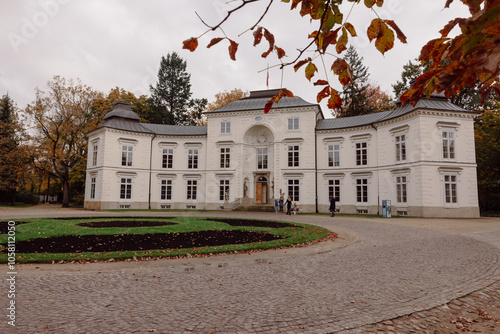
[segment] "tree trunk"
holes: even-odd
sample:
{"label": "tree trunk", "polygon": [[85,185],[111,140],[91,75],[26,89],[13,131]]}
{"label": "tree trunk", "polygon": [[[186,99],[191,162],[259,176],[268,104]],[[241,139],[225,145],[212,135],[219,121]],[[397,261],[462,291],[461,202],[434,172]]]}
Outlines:
{"label": "tree trunk", "polygon": [[62,207],[65,208],[69,207],[69,184],[68,180],[63,180],[63,194]]}

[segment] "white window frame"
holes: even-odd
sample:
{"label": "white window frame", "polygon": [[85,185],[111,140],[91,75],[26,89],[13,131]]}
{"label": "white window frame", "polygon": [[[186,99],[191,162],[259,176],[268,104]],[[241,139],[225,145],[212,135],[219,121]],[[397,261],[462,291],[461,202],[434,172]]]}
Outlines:
{"label": "white window frame", "polygon": [[[369,200],[369,188],[368,186],[369,182],[368,178],[356,178],[356,203],[364,204],[368,204]],[[365,194],[365,189],[363,188],[366,188],[366,192]]]}
{"label": "white window frame", "polygon": [[463,168],[457,167],[439,167],[438,170],[441,173],[443,204],[444,207],[452,208],[456,208],[460,206],[459,190],[460,176]]}
{"label": "white window frame", "polygon": [[90,180],[90,198],[91,200],[95,200],[96,196],[96,187],[97,175],[91,175]]}
{"label": "white window frame", "polygon": [[356,166],[367,166],[368,164],[368,143],[365,141],[361,141],[363,142],[359,142],[355,143],[355,152]]}
{"label": "white window frame", "polygon": [[327,159],[328,167],[340,167],[340,147],[341,147],[340,143],[331,143],[329,144],[328,145],[328,152]]}
{"label": "white window frame", "polygon": [[196,179],[187,179],[186,182],[186,200],[191,201],[196,201],[198,197],[197,194],[198,196],[198,180]]}
{"label": "white window frame", "polygon": [[129,177],[124,176],[120,177],[120,191],[119,196],[120,200],[132,200],[132,177]]}
{"label": "white window frame", "polygon": [[[257,170],[267,170],[269,167],[269,153],[268,148],[256,148],[257,162]],[[261,163],[262,161],[262,165]]]}
{"label": "white window frame", "polygon": [[300,166],[300,145],[297,143],[289,143],[291,144],[287,144],[287,166],[293,168],[299,168]]}
{"label": "white window frame", "polygon": [[121,166],[128,167],[132,167],[133,165],[133,160],[134,146],[132,145],[126,144],[122,144],[121,147]]}
{"label": "white window frame", "polygon": [[406,143],[406,134],[396,134],[395,137],[395,156],[396,162],[404,162],[407,160]]}
{"label": "white window frame", "polygon": [[342,196],[342,180],[339,178],[331,178],[327,180],[328,184],[327,183],[328,195],[328,199],[332,194],[335,198],[337,202],[341,202]]}
{"label": "white window frame", "polygon": [[199,149],[197,148],[188,148],[187,151],[187,169],[198,169],[199,163]]}
{"label": "white window frame", "polygon": [[[443,161],[456,161],[458,152],[457,145],[457,140],[459,135],[459,131],[460,124],[455,122],[438,121],[436,124],[438,128],[441,142],[441,157]],[[452,134],[451,139],[450,138],[450,134]]]}
{"label": "white window frame", "polygon": [[225,198],[226,190],[229,198],[230,194],[230,180],[225,178],[221,178],[220,180],[219,178],[219,201],[221,202],[225,201]]}
{"label": "white window frame", "polygon": [[406,174],[400,174],[402,175],[397,175],[395,176],[396,180],[396,202],[399,204],[407,204],[408,202],[408,178]]}
{"label": "white window frame", "polygon": [[162,157],[161,164],[162,169],[173,169],[174,159],[174,148],[170,148],[166,147],[164,148],[162,148]]}
{"label": "white window frame", "polygon": [[219,151],[220,155],[220,161],[219,165],[220,169],[229,169],[231,165],[231,148],[229,147],[220,147]]}
{"label": "white window frame", "polygon": [[[173,192],[172,190],[173,188],[173,181],[172,179],[162,178],[160,181],[160,200],[163,201],[171,201]],[[169,192],[169,187],[170,189],[170,196],[168,196]],[[163,197],[163,194],[165,194],[165,198],[161,198]]]}
{"label": "white window frame", "polygon": [[220,123],[221,125],[220,133],[223,134],[230,134],[231,132],[231,122],[229,121],[223,121]]}
{"label": "white window frame", "polygon": [[296,131],[300,130],[300,118],[298,117],[291,117],[287,119],[288,130],[291,131]]}
{"label": "white window frame", "polygon": [[97,165],[98,157],[98,143],[94,143],[93,146],[92,162],[92,166],[96,166]]}
{"label": "white window frame", "polygon": [[288,178],[287,183],[287,195],[290,196],[292,201],[295,202],[300,202],[300,179],[298,178]]}

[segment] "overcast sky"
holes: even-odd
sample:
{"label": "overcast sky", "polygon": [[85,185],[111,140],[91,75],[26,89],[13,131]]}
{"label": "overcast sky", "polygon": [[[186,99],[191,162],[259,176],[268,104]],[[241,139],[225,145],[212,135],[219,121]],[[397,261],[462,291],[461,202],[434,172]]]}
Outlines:
{"label": "overcast sky", "polygon": [[[255,23],[267,5],[267,0],[248,5],[243,11],[232,16],[224,27],[225,33],[240,44],[235,61],[229,59],[226,40],[208,50],[206,46],[212,38],[222,36],[221,32],[211,32],[201,38],[198,50],[192,53],[182,49],[182,41],[201,34],[207,29],[197,16],[195,11],[209,24],[217,24],[228,10],[240,2],[223,0],[147,0],[0,0],[0,95],[9,94],[21,109],[34,100],[36,86],[45,91],[47,82],[55,75],[81,80],[85,84],[106,93],[117,86],[138,95],[149,94],[149,85],[155,83],[161,57],[174,51],[187,61],[187,69],[191,76],[193,97],[213,100],[216,93],[237,88],[250,91],[266,89],[266,67],[280,64],[274,54],[265,59],[259,57],[267,48],[265,41],[260,46],[252,47],[252,31],[237,37]],[[403,65],[416,58],[425,42],[439,36],[438,32],[451,18],[468,16],[467,7],[457,0],[447,9],[443,9],[446,0],[385,0],[385,9],[375,9],[381,18],[393,19],[408,37],[408,45],[395,41],[395,47],[383,56],[367,41],[366,30],[375,14],[361,5],[355,6],[348,20],[356,27],[359,37],[350,39],[369,68],[371,81],[392,96],[392,84],[399,80]],[[287,60],[296,59],[297,51],[308,43],[307,34],[316,29],[306,19],[300,17],[297,10],[290,11],[290,5],[275,0],[270,11],[261,24],[275,35],[276,45],[287,50]],[[301,71],[294,73],[291,67],[282,73],[278,68],[270,69],[269,88],[286,87],[309,102],[316,102],[317,87],[312,87]],[[344,10],[346,16],[352,3],[345,1]],[[329,110],[322,104],[325,117],[330,115]],[[336,88],[342,88],[334,77]]]}

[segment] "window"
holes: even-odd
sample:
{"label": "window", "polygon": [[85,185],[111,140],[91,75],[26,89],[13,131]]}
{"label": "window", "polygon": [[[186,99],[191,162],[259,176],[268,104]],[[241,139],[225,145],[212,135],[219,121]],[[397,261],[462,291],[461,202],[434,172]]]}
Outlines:
{"label": "window", "polygon": [[198,149],[189,149],[188,152],[188,169],[197,169],[198,167]]}
{"label": "window", "polygon": [[356,165],[360,166],[363,165],[367,165],[367,143],[365,142],[359,142],[361,143],[356,143]]}
{"label": "window", "polygon": [[162,162],[162,168],[173,168],[173,149],[163,149]]}
{"label": "window", "polygon": [[98,150],[98,146],[99,145],[95,144],[93,146],[92,162],[92,166],[96,166],[97,164]]}
{"label": "window", "polygon": [[171,200],[172,198],[172,180],[161,180],[160,196],[161,200]]}
{"label": "window", "polygon": [[257,160],[258,166],[257,164],[257,169],[267,169],[268,167],[268,149],[266,148],[260,148],[262,149],[257,149]]}
{"label": "window", "polygon": [[132,166],[133,148],[133,146],[122,145],[122,166]]}
{"label": "window", "polygon": [[444,175],[445,197],[445,203],[448,204],[456,204],[457,202],[457,176],[455,175],[446,174]]}
{"label": "window", "polygon": [[395,137],[396,160],[397,161],[405,161],[406,159],[406,138],[404,134]]}
{"label": "window", "polygon": [[288,196],[290,196],[292,201],[299,201],[299,179],[289,179],[288,182]]}
{"label": "window", "polygon": [[219,195],[219,200],[224,201],[227,193],[228,198],[229,196],[229,180],[220,180]]}
{"label": "window", "polygon": [[197,196],[197,180],[187,180],[187,199],[190,200],[196,200]]}
{"label": "window", "polygon": [[338,179],[330,179],[332,180],[328,180],[328,187],[329,197],[332,196],[337,200],[335,201],[340,201],[341,196],[340,193],[340,180]]}
{"label": "window", "polygon": [[407,177],[405,176],[397,176],[396,178],[396,182],[397,202],[399,203],[406,203],[407,201]]}
{"label": "window", "polygon": [[231,123],[229,122],[221,122],[221,134],[227,134],[231,132]]}
{"label": "window", "polygon": [[120,199],[131,199],[132,179],[130,178],[121,178],[120,197]]}
{"label": "window", "polygon": [[328,166],[331,167],[336,167],[340,166],[340,145],[338,144],[331,144],[333,145],[328,145]]}
{"label": "window", "polygon": [[220,148],[220,168],[230,168],[230,148]]}
{"label": "window", "polygon": [[91,199],[95,199],[96,183],[96,177],[91,177],[91,182],[90,193],[90,197]]}
{"label": "window", "polygon": [[288,148],[288,167],[299,167],[299,146],[297,145],[289,145]]}
{"label": "window", "polygon": [[356,184],[357,202],[360,203],[364,203],[368,202],[368,179],[356,179]]}
{"label": "window", "polygon": [[442,134],[443,154],[443,159],[455,159],[455,132],[453,131],[447,130],[449,131],[443,131]]}
{"label": "window", "polygon": [[299,118],[289,118],[288,121],[288,130],[298,130],[299,128]]}

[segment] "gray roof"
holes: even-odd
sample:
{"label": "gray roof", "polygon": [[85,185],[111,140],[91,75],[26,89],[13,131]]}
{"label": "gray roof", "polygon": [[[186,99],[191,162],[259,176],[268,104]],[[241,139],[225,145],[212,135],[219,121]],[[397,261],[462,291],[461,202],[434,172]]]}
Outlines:
{"label": "gray roof", "polygon": [[474,113],[454,104],[444,97],[436,96],[431,96],[429,99],[423,98],[419,100],[415,106],[408,104],[403,107],[400,106],[396,109],[387,111],[351,117],[337,118],[320,120],[317,124],[317,130],[339,129],[346,128],[356,127],[373,124],[398,117],[419,109],[441,110],[446,111],[453,111]]}
{"label": "gray roof", "polygon": [[130,103],[120,102],[116,102],[114,106],[113,110],[105,115],[103,119],[106,120],[111,118],[116,117],[134,120],[139,121],[140,119],[138,115],[132,111]]}
{"label": "gray roof", "polygon": [[154,124],[148,123],[141,123],[142,126],[152,132],[159,135],[178,135],[182,136],[199,135],[207,135],[207,126],[197,126],[175,125]]}
{"label": "gray roof", "polygon": [[[236,101],[231,102],[220,108],[213,111],[207,112],[208,113],[233,112],[236,111],[259,110],[263,110],[266,104],[270,98],[276,95],[279,92],[279,88],[274,90],[254,91],[250,92],[250,96]],[[273,109],[278,108],[287,108],[309,106],[317,106],[317,104],[310,103],[296,96],[290,98],[288,97],[283,97],[279,102],[273,105]]]}

